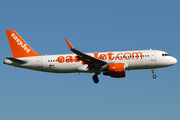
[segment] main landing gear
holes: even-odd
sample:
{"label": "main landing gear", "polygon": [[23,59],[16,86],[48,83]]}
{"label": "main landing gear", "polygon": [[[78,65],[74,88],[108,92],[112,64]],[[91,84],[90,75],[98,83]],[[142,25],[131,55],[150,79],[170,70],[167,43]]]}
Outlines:
{"label": "main landing gear", "polygon": [[99,82],[98,75],[98,74],[96,74],[92,77],[94,82],[95,83],[97,84]]}
{"label": "main landing gear", "polygon": [[157,76],[155,74],[155,70],[153,68],[152,71],[154,80]]}
{"label": "main landing gear", "polygon": [[92,77],[95,84],[96,82],[96,85],[99,81],[98,75],[100,74],[99,70],[100,72],[100,68],[96,67],[98,68],[95,68],[95,75]]}

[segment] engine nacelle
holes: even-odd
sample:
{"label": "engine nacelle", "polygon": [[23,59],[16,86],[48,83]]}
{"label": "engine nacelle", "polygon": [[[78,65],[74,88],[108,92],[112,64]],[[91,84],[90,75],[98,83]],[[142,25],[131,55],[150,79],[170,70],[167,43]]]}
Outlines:
{"label": "engine nacelle", "polygon": [[119,78],[125,77],[125,64],[123,63],[112,63],[114,64],[109,64],[103,67],[102,66],[103,75],[107,75],[112,77]]}

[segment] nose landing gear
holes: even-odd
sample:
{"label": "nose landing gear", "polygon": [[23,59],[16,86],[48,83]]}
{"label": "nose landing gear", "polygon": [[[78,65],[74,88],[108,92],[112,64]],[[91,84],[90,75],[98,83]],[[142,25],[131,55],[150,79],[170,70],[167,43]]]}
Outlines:
{"label": "nose landing gear", "polygon": [[154,73],[153,78],[155,79],[157,77]]}
{"label": "nose landing gear", "polygon": [[155,70],[153,68],[152,71],[154,80],[157,76],[155,74]]}

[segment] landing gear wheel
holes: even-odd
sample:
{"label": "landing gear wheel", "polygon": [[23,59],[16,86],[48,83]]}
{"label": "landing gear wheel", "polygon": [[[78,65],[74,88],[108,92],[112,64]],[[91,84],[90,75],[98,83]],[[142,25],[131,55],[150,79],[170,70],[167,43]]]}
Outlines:
{"label": "landing gear wheel", "polygon": [[154,73],[153,78],[155,79],[157,77]]}
{"label": "landing gear wheel", "polygon": [[93,76],[94,83],[96,83],[96,85],[99,81],[98,76],[96,75]]}
{"label": "landing gear wheel", "polygon": [[152,71],[154,80],[157,76],[155,74],[155,70],[153,68]]}

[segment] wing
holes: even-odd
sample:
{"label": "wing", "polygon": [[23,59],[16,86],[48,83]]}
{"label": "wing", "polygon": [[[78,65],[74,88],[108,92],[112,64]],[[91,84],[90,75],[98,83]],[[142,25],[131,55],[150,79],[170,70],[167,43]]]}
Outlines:
{"label": "wing", "polygon": [[75,49],[66,38],[65,40],[70,50],[74,53],[78,55],[78,57],[77,58],[82,61],[83,61],[83,64],[88,64],[88,68],[91,69],[99,68],[104,65],[107,64],[106,62],[96,58],[88,55],[84,53],[82,53],[82,52]]}

